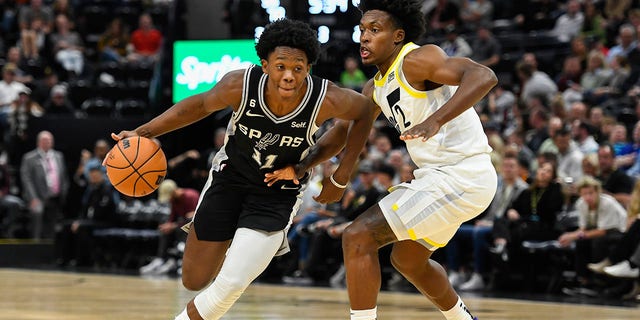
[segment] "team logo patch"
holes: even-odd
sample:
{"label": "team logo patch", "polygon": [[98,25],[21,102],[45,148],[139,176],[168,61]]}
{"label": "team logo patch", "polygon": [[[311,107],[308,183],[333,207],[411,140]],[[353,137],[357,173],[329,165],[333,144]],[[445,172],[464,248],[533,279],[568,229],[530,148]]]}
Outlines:
{"label": "team logo patch", "polygon": [[266,135],[259,140],[256,144],[256,145],[255,149],[260,150],[264,150],[269,146],[275,144],[280,138],[280,134],[271,135],[273,134],[271,133],[267,133]]}

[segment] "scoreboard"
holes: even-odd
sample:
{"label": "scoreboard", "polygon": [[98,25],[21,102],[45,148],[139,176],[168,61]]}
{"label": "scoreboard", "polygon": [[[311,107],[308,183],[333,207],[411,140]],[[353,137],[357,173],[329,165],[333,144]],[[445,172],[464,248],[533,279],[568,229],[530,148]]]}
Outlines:
{"label": "scoreboard", "polygon": [[[264,11],[269,21],[274,21],[280,18],[286,17],[307,22],[318,32],[318,40],[323,44],[335,40],[355,43],[359,42],[360,31],[358,27],[361,14],[357,6],[361,0],[291,0],[288,5],[284,5],[278,0],[261,0],[261,7]],[[256,37],[261,33],[263,26],[256,26]]]}

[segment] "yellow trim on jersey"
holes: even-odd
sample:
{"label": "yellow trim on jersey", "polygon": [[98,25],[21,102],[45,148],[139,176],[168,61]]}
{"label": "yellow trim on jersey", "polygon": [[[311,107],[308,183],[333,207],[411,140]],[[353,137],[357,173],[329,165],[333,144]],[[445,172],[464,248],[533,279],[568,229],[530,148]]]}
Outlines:
{"label": "yellow trim on jersey", "polygon": [[398,82],[401,87],[410,95],[415,98],[426,98],[428,93],[416,90],[408,84],[405,83],[403,79],[398,79]]}
{"label": "yellow trim on jersey", "polygon": [[[398,76],[401,72],[400,68],[402,64],[400,63],[407,53],[419,47],[410,41],[409,43],[405,44],[387,72],[381,78],[379,71],[374,77],[374,83],[376,87],[380,87],[384,86],[391,71],[395,71],[396,79],[401,87],[411,96],[415,98],[426,98],[428,93],[416,90],[407,83],[406,83],[404,79]],[[376,101],[375,96],[374,97],[374,101]]]}
{"label": "yellow trim on jersey", "polygon": [[405,55],[405,51],[409,51],[419,47],[412,42],[409,42],[404,45],[401,50],[399,54],[398,54],[388,70],[387,71],[384,76],[380,76],[379,70],[374,77],[374,83],[376,87],[383,87],[389,75],[393,71],[395,71],[399,62]]}
{"label": "yellow trim on jersey", "polygon": [[417,240],[417,237],[414,230],[412,229],[408,229],[407,232],[411,240]]}
{"label": "yellow trim on jersey", "polygon": [[445,246],[447,244],[445,243],[446,244],[437,243],[427,238],[423,238],[422,240],[423,240],[429,244],[435,247],[436,247],[440,248]]}
{"label": "yellow trim on jersey", "polygon": [[[435,242],[425,237],[421,239],[423,240],[432,246],[440,248],[445,246],[446,244],[447,243],[443,244]],[[408,229],[407,232],[411,240],[415,241],[416,239],[417,241],[417,237],[414,230],[412,229]]]}

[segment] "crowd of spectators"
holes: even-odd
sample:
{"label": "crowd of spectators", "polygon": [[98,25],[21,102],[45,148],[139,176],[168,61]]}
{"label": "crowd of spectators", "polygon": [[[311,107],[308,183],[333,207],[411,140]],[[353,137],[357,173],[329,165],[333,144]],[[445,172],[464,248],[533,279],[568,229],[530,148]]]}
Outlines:
{"label": "crowd of spectators", "polygon": [[[566,279],[566,295],[606,295],[636,299],[639,289],[639,237],[635,236],[640,212],[640,112],[640,11],[637,1],[587,0],[514,1],[426,0],[423,8],[428,20],[428,34],[424,41],[440,45],[450,55],[468,57],[492,68],[498,74],[499,84],[476,106],[493,150],[492,157],[500,182],[494,201],[484,214],[462,226],[448,247],[434,256],[447,267],[452,282],[459,290],[489,290],[497,287],[494,275],[508,268],[511,275],[533,261],[532,251],[567,257],[572,263],[560,267],[576,272],[575,279]],[[155,64],[162,33],[153,27],[150,14],[139,14],[139,28],[132,32],[131,18],[117,17],[103,27],[91,47],[85,32],[91,24],[78,18],[85,10],[62,1],[47,2],[32,0],[27,4],[14,5],[15,21],[8,21],[5,7],[2,26],[15,37],[3,37],[5,62],[0,88],[1,120],[5,134],[1,176],[2,234],[9,236],[18,229],[10,223],[23,211],[34,212],[63,193],[46,190],[40,205],[23,189],[11,190],[10,186],[21,186],[25,181],[11,182],[10,168],[23,172],[23,155],[32,148],[20,142],[30,133],[27,119],[78,110],[77,106],[69,105],[71,82],[100,72],[97,62],[123,64]],[[361,156],[361,162],[341,202],[323,207],[307,197],[289,233],[294,255],[273,262],[286,283],[324,283],[344,285],[340,241],[341,231],[365,208],[385,194],[391,185],[411,179],[414,168],[397,134],[382,118],[375,124]],[[176,182],[171,190],[201,189],[206,178],[208,160],[221,146],[219,127],[211,146],[202,150],[188,150],[169,159],[169,177]],[[66,220],[64,238],[68,243],[85,219],[95,216],[100,180],[93,176],[99,172],[88,160],[101,154],[98,150],[81,155],[86,168],[67,170],[74,179],[85,181],[82,209]],[[349,57],[343,78],[331,80],[355,88],[363,85],[357,61]],[[145,212],[138,199],[120,199],[113,204],[118,213]],[[310,183],[309,192],[331,171],[339,157],[318,167]],[[157,267],[168,260],[165,243],[158,252],[157,247],[136,268],[148,262]],[[387,260],[381,262],[390,286],[399,282]],[[166,213],[155,226],[145,225],[150,230],[171,221],[171,235],[176,226]],[[31,156],[45,157],[50,153],[39,145]],[[76,258],[86,262],[86,248],[76,248]],[[43,186],[54,186],[55,178],[43,176]],[[62,260],[74,259],[68,244]],[[56,66],[32,73],[43,65]],[[615,277],[634,281],[614,281]],[[15,24],[14,31],[5,28]]]}

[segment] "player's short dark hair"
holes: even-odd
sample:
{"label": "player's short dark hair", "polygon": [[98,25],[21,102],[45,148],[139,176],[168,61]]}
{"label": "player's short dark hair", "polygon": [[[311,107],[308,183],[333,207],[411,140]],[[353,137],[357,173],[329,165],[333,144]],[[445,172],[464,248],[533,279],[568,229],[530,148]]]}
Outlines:
{"label": "player's short dark hair", "polygon": [[419,0],[362,0],[358,7],[362,13],[372,10],[379,10],[384,11],[390,14],[396,27],[405,31],[405,37],[404,42],[417,42],[424,33],[426,29],[426,24],[424,15],[421,11],[423,1]]}
{"label": "player's short dark hair", "polygon": [[316,32],[307,24],[303,22],[289,19],[280,19],[271,23],[266,26],[255,47],[259,58],[267,60],[270,53],[274,51],[276,47],[283,46],[294,48],[304,51],[310,64],[315,63],[319,56],[320,46]]}

